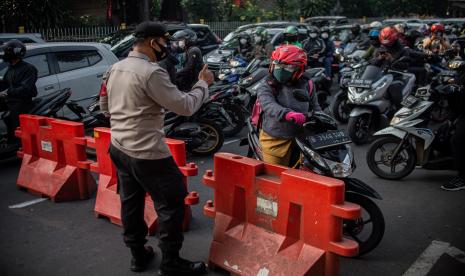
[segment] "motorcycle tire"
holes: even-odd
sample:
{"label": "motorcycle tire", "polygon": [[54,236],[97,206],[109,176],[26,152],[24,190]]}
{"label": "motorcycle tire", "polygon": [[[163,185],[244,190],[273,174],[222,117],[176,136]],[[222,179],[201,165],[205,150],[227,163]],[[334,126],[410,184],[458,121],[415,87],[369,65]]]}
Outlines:
{"label": "motorcycle tire", "polygon": [[372,129],[372,123],[368,124],[367,126],[367,122],[369,119],[367,114],[362,114],[361,116],[351,117],[348,120],[348,133],[351,139],[356,145],[360,145],[368,143],[371,135]]}
{"label": "motorcycle tire", "polygon": [[[365,196],[356,193],[348,192],[345,196],[346,201],[360,205],[362,212],[362,217],[354,221],[352,220],[343,220],[343,232],[345,237],[357,241],[359,244],[359,254],[355,257],[358,257],[368,253],[377,247],[383,238],[385,230],[385,223],[383,214],[378,206],[370,199]],[[369,231],[368,238],[362,240],[360,235],[369,223],[371,224]],[[363,214],[368,214],[370,218],[365,219]]]}
{"label": "motorcycle tire", "polygon": [[199,124],[202,130],[206,135],[211,136],[213,135],[214,140],[212,145],[205,148],[199,147],[189,150],[193,153],[197,155],[204,156],[209,156],[215,153],[223,146],[224,140],[224,135],[220,127],[213,121],[212,121],[205,119],[200,119],[200,120],[196,122]]}
{"label": "motorcycle tire", "polygon": [[416,163],[416,151],[410,143],[405,143],[404,149],[408,155],[406,162],[406,166],[402,170],[398,172],[392,172],[392,168],[390,173],[384,171],[377,165],[383,165],[378,163],[383,161],[382,160],[376,161],[375,158],[377,150],[384,146],[386,144],[394,144],[398,145],[401,141],[398,137],[387,136],[376,140],[371,144],[367,152],[366,158],[369,169],[376,175],[381,178],[391,180],[397,180],[403,178],[407,176],[415,169]]}
{"label": "motorcycle tire", "polygon": [[346,95],[343,96],[335,97],[331,105],[331,112],[334,118],[339,122],[345,124],[348,122],[350,113],[350,109],[347,103],[348,99]]}
{"label": "motorcycle tire", "polygon": [[223,132],[225,137],[231,137],[241,132],[241,131],[245,125],[245,121],[246,119],[245,114],[242,108],[236,104],[232,104],[228,105],[225,105],[224,108],[225,110],[231,118],[233,125],[231,126],[227,126],[223,127]]}

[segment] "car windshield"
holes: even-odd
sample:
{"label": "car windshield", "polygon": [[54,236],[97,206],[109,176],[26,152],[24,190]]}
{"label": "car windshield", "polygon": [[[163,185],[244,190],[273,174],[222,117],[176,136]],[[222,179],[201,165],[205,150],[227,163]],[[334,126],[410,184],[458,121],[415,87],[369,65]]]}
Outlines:
{"label": "car windshield", "polygon": [[126,37],[132,33],[132,31],[118,31],[107,36],[100,40],[100,43],[108,44],[112,46],[114,46]]}
{"label": "car windshield", "polygon": [[111,51],[118,57],[122,56],[123,53],[127,51],[128,48],[132,47],[132,45],[134,42],[135,38],[133,34],[130,34],[128,35],[119,41],[111,47]]}

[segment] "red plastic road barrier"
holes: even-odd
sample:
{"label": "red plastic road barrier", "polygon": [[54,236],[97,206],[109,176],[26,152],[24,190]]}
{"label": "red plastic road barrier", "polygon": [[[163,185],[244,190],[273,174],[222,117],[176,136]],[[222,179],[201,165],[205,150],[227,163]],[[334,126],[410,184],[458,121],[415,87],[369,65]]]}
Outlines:
{"label": "red plastic road barrier", "polygon": [[[96,149],[97,161],[91,165],[91,170],[95,172],[99,173],[99,183],[94,211],[97,216],[101,216],[109,218],[111,222],[118,225],[122,225],[121,218],[121,204],[119,195],[117,191],[117,183],[116,170],[109,156],[108,151],[110,143],[111,134],[109,128],[94,128],[94,139],[88,138],[88,146]],[[198,169],[196,165],[192,163],[186,164],[185,149],[185,145],[183,141],[169,139],[165,139],[168,145],[175,161],[184,175],[184,182],[187,187],[187,177],[197,175]],[[158,216],[155,211],[153,201],[147,193],[145,204],[145,220],[148,226],[148,231],[150,235],[154,234],[156,229]],[[199,200],[198,193],[192,192],[185,198],[186,209],[184,225],[184,229],[187,230],[190,221],[191,213],[190,205],[198,204]]]}
{"label": "red plastic road barrier", "polygon": [[22,146],[22,150],[18,152],[18,156],[23,159],[17,181],[17,186],[26,189],[30,192],[42,196],[50,197],[55,202],[89,198],[96,189],[96,184],[90,173],[90,164],[87,160],[85,149],[86,141],[84,134],[84,127],[82,123],[71,122],[33,115],[20,115],[20,126],[15,133],[17,137],[21,138]]}
{"label": "red plastic road barrier", "polygon": [[252,159],[225,153],[218,153],[214,159],[214,176],[212,171],[207,171],[204,177],[204,183],[213,188],[215,207],[210,200],[204,208],[205,214],[215,218],[214,232],[209,257],[210,264],[221,267],[236,275],[338,275],[339,267],[339,256],[355,256],[358,252],[358,245],[355,241],[344,239],[342,235],[342,219],[354,219],[360,217],[360,205],[344,202],[344,185],[342,181],[317,175],[312,173],[271,165]]}

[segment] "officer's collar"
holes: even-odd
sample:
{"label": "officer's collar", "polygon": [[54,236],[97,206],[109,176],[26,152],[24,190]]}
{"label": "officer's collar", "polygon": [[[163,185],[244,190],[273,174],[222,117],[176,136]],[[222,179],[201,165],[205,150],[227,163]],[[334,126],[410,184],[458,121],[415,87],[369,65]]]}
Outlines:
{"label": "officer's collar", "polygon": [[143,59],[149,61],[150,61],[150,58],[146,55],[142,53],[135,51],[131,51],[130,53],[129,51],[128,57],[131,57]]}

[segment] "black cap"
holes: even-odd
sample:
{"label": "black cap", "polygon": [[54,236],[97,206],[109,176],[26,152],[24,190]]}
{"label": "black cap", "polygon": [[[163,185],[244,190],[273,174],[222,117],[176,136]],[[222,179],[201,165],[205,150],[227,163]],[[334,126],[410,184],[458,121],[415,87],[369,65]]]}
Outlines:
{"label": "black cap", "polygon": [[150,21],[146,21],[142,23],[141,23],[136,27],[135,32],[135,37],[139,38],[156,37],[164,37],[168,39],[170,38],[170,35],[167,30],[165,25],[161,23],[158,23]]}

